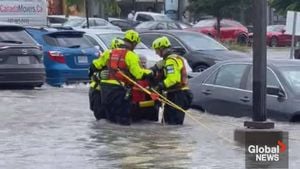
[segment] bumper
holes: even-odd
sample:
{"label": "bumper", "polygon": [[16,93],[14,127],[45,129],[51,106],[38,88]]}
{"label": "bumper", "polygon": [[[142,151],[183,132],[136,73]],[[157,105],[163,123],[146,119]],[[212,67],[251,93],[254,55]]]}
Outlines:
{"label": "bumper", "polygon": [[86,69],[80,69],[74,70],[69,69],[65,70],[61,69],[47,69],[46,72],[47,75],[46,82],[51,85],[56,86],[60,86],[64,84],[65,83],[70,83],[83,82],[87,82],[89,81],[88,74],[88,70]]}
{"label": "bumper", "polygon": [[0,85],[11,85],[30,86],[40,86],[44,83],[45,79],[45,70],[43,65],[42,65],[36,64],[38,65],[4,65],[6,66],[1,65],[0,68]]}

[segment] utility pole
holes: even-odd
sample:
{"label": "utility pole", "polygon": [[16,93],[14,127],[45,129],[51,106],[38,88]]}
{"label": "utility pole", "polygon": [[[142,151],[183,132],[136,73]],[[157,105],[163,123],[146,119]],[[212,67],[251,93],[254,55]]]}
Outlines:
{"label": "utility pole", "polygon": [[267,0],[253,0],[254,6],[253,4],[254,14],[254,19],[253,26],[254,24],[253,45],[253,98],[252,96],[253,102],[253,112],[252,121],[247,121],[243,124],[249,128],[262,128],[266,129],[269,128],[274,128],[274,123],[265,122],[266,120],[266,80],[267,61],[266,52],[266,38],[267,16]]}
{"label": "utility pole", "polygon": [[86,16],[87,28],[89,28],[89,9],[88,4],[89,6],[88,0],[85,0],[85,12]]}
{"label": "utility pole", "polygon": [[293,22],[292,37],[291,49],[290,54],[290,59],[294,59],[295,53],[295,37],[296,29],[297,15],[297,11],[294,11]]}

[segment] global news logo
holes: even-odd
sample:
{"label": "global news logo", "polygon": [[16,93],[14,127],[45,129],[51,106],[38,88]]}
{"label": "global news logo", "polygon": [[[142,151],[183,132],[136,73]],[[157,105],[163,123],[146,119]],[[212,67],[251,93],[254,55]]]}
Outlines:
{"label": "global news logo", "polygon": [[255,161],[262,162],[275,162],[280,160],[280,153],[284,153],[286,150],[286,144],[285,144],[280,140],[278,140],[277,143],[277,145],[272,147],[271,146],[263,145],[265,146],[253,145],[249,145],[247,150],[248,152],[249,153],[255,155]]}

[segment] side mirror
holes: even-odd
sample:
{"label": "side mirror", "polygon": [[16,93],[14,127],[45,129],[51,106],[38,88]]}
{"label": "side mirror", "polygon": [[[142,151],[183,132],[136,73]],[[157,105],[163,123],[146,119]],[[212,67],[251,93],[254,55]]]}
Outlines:
{"label": "side mirror", "polygon": [[180,46],[176,46],[172,48],[173,52],[174,52],[179,55],[181,55],[181,56],[185,54],[186,52],[184,48]]}
{"label": "side mirror", "polygon": [[287,31],[284,29],[282,29],[281,32],[283,34]]}
{"label": "side mirror", "polygon": [[268,86],[267,89],[267,94],[272,95],[279,96],[277,97],[281,98],[285,97],[285,94],[283,90],[282,89],[275,86]]}

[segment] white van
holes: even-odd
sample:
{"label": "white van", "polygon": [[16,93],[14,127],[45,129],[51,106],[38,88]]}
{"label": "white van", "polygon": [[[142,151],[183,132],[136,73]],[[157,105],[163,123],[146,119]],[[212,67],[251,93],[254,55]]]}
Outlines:
{"label": "white van", "polygon": [[47,0],[1,0],[0,3],[0,21],[19,24],[25,26],[43,26],[47,25],[47,17],[48,11],[47,4]]}

